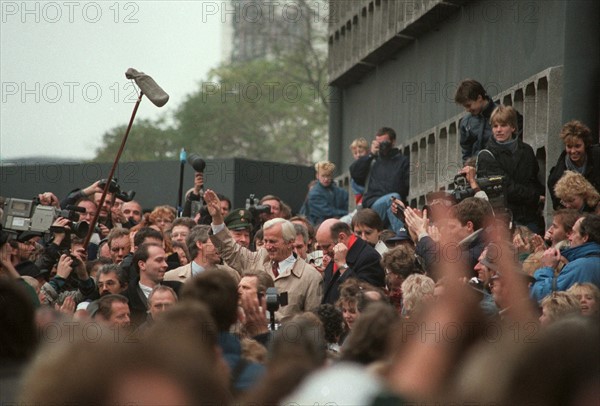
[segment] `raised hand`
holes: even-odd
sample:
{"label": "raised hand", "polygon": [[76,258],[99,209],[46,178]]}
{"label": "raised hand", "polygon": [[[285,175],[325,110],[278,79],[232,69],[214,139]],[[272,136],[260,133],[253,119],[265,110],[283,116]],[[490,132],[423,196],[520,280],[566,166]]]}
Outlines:
{"label": "raised hand", "polygon": [[544,240],[540,235],[536,234],[535,234],[531,240],[531,244],[533,248],[533,252],[538,252],[543,251],[546,249],[546,245]]}
{"label": "raised hand", "polygon": [[407,207],[404,212],[405,214],[406,225],[407,225],[412,233],[417,236],[423,233],[427,232],[427,228],[429,225],[429,221],[427,215],[427,211],[424,211],[422,217],[418,215],[418,214],[413,208]]}
{"label": "raised hand", "polygon": [[203,186],[203,172],[195,172],[194,179],[194,192],[195,194],[199,194]]}
{"label": "raised hand", "polygon": [[268,323],[265,312],[266,306],[266,298],[263,294],[260,304],[256,294],[252,294],[244,291],[241,295],[240,300],[241,306],[244,312],[245,318],[243,322],[245,328],[250,336],[254,336],[268,332]]}
{"label": "raised hand", "polygon": [[212,218],[212,225],[218,225],[223,224],[224,220],[221,211],[220,204],[220,200],[214,191],[207,189],[204,194],[204,199],[206,203],[208,211]]}
{"label": "raised hand", "polygon": [[38,198],[40,202],[40,204],[60,208],[60,204],[58,198],[53,193],[49,192],[45,192],[43,193],[38,195]]}
{"label": "raised hand", "polygon": [[62,305],[55,304],[55,309],[64,314],[68,316],[72,316],[75,312],[76,306],[75,302],[72,296],[67,296],[64,300]]}
{"label": "raised hand", "polygon": [[343,243],[338,243],[333,247],[334,257],[333,259],[335,264],[339,266],[346,264],[346,259],[348,251],[348,250],[347,246]]}

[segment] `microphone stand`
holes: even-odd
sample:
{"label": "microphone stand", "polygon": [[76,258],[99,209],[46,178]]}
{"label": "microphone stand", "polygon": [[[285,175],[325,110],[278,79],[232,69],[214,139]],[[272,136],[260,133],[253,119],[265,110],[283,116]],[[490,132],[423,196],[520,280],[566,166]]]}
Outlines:
{"label": "microphone stand", "polygon": [[178,217],[182,217],[183,208],[182,199],[183,191],[184,169],[187,158],[187,154],[186,153],[185,148],[182,148],[180,154],[180,172],[179,181],[178,200],[177,207]]}
{"label": "microphone stand", "polygon": [[139,96],[136,102],[127,128],[109,174],[97,209],[84,241],[83,246],[86,251],[88,246],[96,225],[99,216],[100,210],[104,203],[117,166],[125,146],[129,134],[131,129],[138,109],[144,94],[141,90]]}

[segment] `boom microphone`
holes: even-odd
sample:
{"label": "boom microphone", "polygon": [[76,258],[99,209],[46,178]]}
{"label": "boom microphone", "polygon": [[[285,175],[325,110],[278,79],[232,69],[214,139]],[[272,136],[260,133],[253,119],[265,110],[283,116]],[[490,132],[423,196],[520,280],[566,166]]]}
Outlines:
{"label": "boom microphone", "polygon": [[146,97],[154,104],[158,107],[164,106],[169,101],[169,96],[150,76],[129,67],[125,74],[127,79],[133,79]]}
{"label": "boom microphone", "polygon": [[193,167],[196,172],[203,172],[206,166],[206,165],[205,161],[198,155],[193,153],[188,155],[187,160],[189,164]]}

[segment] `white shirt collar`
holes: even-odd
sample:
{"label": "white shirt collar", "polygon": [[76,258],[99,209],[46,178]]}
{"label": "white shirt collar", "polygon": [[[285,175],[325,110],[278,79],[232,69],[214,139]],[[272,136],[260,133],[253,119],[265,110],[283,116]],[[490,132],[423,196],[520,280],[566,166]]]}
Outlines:
{"label": "white shirt collar", "polygon": [[289,257],[278,263],[278,270],[280,275],[289,273],[293,267],[296,260],[295,256],[292,253]]}
{"label": "white shirt collar", "polygon": [[194,276],[201,273],[205,271],[205,268],[198,264],[194,261],[192,261],[191,264],[191,270],[192,276]]}
{"label": "white shirt collar", "polygon": [[152,291],[154,289],[145,285],[140,282],[139,281],[139,286],[144,294],[147,299]]}

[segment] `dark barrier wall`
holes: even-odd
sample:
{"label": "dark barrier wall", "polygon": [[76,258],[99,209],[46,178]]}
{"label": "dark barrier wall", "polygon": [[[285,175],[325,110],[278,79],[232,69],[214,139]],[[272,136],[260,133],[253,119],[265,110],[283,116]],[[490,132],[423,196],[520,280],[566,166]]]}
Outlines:
{"label": "dark barrier wall", "polygon": [[[249,194],[253,193],[259,198],[267,194],[274,194],[279,196],[292,207],[294,212],[298,211],[305,197],[308,183],[315,177],[313,168],[295,165],[239,159],[224,159],[222,160],[208,160],[205,172],[205,188],[210,188],[229,197],[235,207],[243,207]],[[62,162],[55,163],[3,165],[0,169],[0,196],[29,199],[45,191],[54,192],[61,200],[70,190],[87,186],[99,179],[106,178],[112,165],[95,163],[77,164]],[[120,163],[115,175],[123,191],[136,190],[136,199],[147,209],[162,204],[176,206],[179,183],[180,164],[176,161],[161,161],[159,162],[128,162]],[[193,187],[193,168],[185,165],[184,192]]]}

